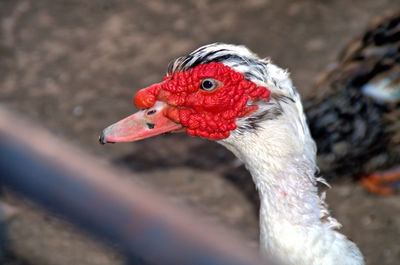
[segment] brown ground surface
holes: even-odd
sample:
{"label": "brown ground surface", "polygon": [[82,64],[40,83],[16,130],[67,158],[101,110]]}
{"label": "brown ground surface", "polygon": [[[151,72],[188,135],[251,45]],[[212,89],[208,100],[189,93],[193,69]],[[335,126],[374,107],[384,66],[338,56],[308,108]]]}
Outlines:
{"label": "brown ground surface", "polygon": [[[105,126],[133,112],[132,97],[137,90],[161,79],[169,61],[204,44],[217,41],[245,44],[260,55],[270,57],[279,65],[291,70],[295,84],[303,94],[312,93],[309,88],[317,73],[332,61],[343,45],[353,37],[359,35],[372,17],[385,11],[400,7],[400,0],[359,0],[351,1],[284,0],[210,1],[204,0],[182,1],[106,1],[63,1],[43,0],[39,1],[3,0],[0,4],[0,102],[5,103],[40,121],[43,125],[70,141],[121,166],[128,167],[175,199],[184,202],[211,217],[220,220],[243,234],[247,244],[257,246],[257,203],[254,188],[248,175],[243,168],[237,166],[233,156],[217,144],[184,135],[161,136],[138,143],[98,146],[97,136]],[[123,261],[118,255],[82,235],[78,235],[74,229],[28,204],[20,202],[11,195],[7,200],[21,209],[9,222],[13,259],[8,264],[119,264]],[[343,231],[359,245],[368,263],[394,265],[400,263],[400,196],[378,197],[366,193],[353,182],[336,183],[328,193],[328,202],[333,213],[344,226]]]}

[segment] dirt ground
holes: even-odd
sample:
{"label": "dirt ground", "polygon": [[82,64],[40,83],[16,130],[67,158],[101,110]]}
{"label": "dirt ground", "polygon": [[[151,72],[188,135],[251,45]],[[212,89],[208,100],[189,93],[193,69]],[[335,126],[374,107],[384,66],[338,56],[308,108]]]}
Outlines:
{"label": "dirt ground", "polygon": [[[290,69],[295,84],[304,96],[312,92],[309,88],[317,74],[325,68],[352,37],[359,35],[372,17],[400,7],[400,0],[325,0],[280,0],[215,1],[205,0],[177,1],[122,1],[100,0],[96,1],[2,0],[0,4],[0,101],[24,113],[62,137],[96,155],[104,157],[117,165],[131,169],[174,199],[181,201],[240,232],[248,245],[257,247],[257,201],[256,192],[248,174],[228,151],[214,143],[182,134],[161,136],[136,143],[100,146],[96,138],[104,127],[135,111],[132,102],[133,95],[139,89],[161,80],[170,61],[204,44],[219,41],[246,45],[261,56],[267,56],[280,66]],[[12,244],[9,264],[120,264],[124,261],[118,254],[77,233],[73,228],[29,204],[22,203],[12,195],[7,200],[22,210],[9,223]],[[378,197],[367,193],[355,183],[342,180],[334,184],[327,196],[331,211],[344,226],[342,231],[358,244],[368,264],[400,264],[400,196]]]}

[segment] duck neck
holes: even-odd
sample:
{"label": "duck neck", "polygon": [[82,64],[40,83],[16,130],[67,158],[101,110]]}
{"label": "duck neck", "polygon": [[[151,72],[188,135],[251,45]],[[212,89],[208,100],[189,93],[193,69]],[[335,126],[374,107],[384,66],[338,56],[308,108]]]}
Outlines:
{"label": "duck neck", "polygon": [[273,136],[264,136],[262,132],[258,132],[234,137],[234,141],[230,140],[221,143],[245,163],[246,167],[250,172],[259,194],[261,203],[260,216],[262,239],[265,233],[268,233],[268,224],[275,220],[279,222],[285,221],[294,225],[301,225],[320,224],[321,215],[320,210],[320,206],[321,202],[316,185],[316,179],[314,175],[316,170],[314,144],[310,138],[311,150],[305,150],[306,146],[302,143],[294,141],[285,133]]}
{"label": "duck neck", "polygon": [[265,131],[249,132],[243,135],[232,135],[228,138],[220,142],[244,162],[252,177],[260,196],[260,245],[262,252],[272,253],[290,264],[321,264],[314,252],[310,252],[310,249],[321,249],[323,258],[336,255],[329,248],[336,237],[345,242],[342,247],[344,256],[352,248],[351,252],[357,252],[362,263],[362,257],[356,246],[342,235],[333,229],[341,226],[334,218],[330,217],[323,200],[318,194],[315,175],[316,167],[315,161],[316,157],[314,143],[307,131],[300,137],[286,128],[281,128],[282,133],[274,134]]}

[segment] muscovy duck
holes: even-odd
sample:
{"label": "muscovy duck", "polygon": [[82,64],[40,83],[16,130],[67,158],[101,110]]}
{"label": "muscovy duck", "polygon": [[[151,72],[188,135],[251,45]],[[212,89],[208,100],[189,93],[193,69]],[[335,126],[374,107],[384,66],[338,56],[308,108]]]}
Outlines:
{"label": "muscovy duck", "polygon": [[[330,70],[321,75],[315,84],[310,97],[305,100],[305,109],[312,136],[318,145],[318,165],[323,175],[329,179],[345,175],[360,178],[362,183],[369,191],[382,194],[393,194],[398,188],[400,177],[400,169],[391,169],[400,164],[400,10],[373,20],[364,34],[350,42],[341,53],[337,62],[331,66]],[[377,170],[388,170],[377,174]]]}
{"label": "muscovy duck", "polygon": [[163,81],[140,90],[133,100],[140,111],[106,128],[99,139],[101,143],[134,141],[167,132],[184,131],[192,136],[198,136],[216,141],[231,151],[244,162],[251,175],[259,193],[260,201],[260,242],[261,252],[272,254],[286,264],[307,265],[351,264],[356,265],[364,264],[363,257],[356,245],[336,230],[341,226],[329,213],[323,197],[318,194],[317,181],[324,182],[322,178],[316,177],[316,146],[308,128],[299,94],[293,86],[288,72],[278,67],[268,60],[260,58],[245,47],[220,43],[214,43],[200,48],[186,56],[179,58],[172,63]]}

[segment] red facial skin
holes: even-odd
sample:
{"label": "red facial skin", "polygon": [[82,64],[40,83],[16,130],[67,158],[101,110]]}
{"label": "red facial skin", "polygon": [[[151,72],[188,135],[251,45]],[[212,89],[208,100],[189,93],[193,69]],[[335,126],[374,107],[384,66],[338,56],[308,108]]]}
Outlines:
{"label": "red facial skin", "polygon": [[[221,63],[212,62],[207,64],[203,64],[187,71],[179,72],[172,75],[167,75],[162,82],[143,89],[138,92],[134,98],[134,102],[137,107],[142,109],[152,107],[157,100],[168,103],[168,107],[164,109],[164,115],[175,122],[181,124],[189,135],[198,136],[212,140],[219,140],[229,137],[230,131],[236,129],[236,118],[252,113],[259,108],[255,105],[246,107],[248,100],[264,99],[270,101],[270,92],[266,87],[258,86],[254,83],[245,79],[243,74],[237,72]],[[212,78],[218,81],[218,87],[211,92],[200,89],[201,81],[207,78]]]}

